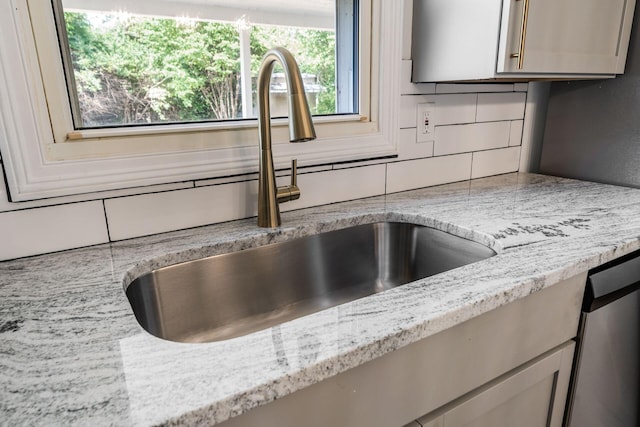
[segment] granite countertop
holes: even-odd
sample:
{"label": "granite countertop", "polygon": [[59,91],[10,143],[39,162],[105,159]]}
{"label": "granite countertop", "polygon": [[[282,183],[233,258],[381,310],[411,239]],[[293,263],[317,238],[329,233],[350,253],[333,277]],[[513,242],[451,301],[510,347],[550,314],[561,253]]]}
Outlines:
{"label": "granite countertop", "polygon": [[[192,425],[219,422],[286,395],[532,293],[615,258],[640,248],[640,190],[527,174],[512,174],[284,213],[282,228],[269,231],[255,227],[254,218],[36,257],[0,263],[0,423],[10,425]],[[297,237],[382,220],[410,222],[431,226],[490,246],[498,256],[238,338],[206,344],[187,344],[164,341],[147,333],[137,324],[123,290],[133,278],[154,268],[214,254],[238,250]]]}

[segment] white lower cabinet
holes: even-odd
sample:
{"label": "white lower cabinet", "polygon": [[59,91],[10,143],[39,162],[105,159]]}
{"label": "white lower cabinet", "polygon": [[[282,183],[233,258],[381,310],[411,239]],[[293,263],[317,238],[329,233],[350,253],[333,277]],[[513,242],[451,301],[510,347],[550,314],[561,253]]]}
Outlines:
{"label": "white lower cabinet", "polygon": [[489,426],[493,427],[534,426],[560,426],[562,421],[574,346],[572,339],[576,337],[586,277],[586,273],[568,279],[409,345],[242,414],[223,423],[225,427],[253,426],[270,427],[302,426],[309,427],[382,427],[419,426],[418,419],[430,426]]}
{"label": "white lower cabinet", "polygon": [[554,350],[495,380],[475,391],[408,425],[412,427],[485,427],[508,426],[530,427],[561,426],[562,422],[575,345],[572,341]]}

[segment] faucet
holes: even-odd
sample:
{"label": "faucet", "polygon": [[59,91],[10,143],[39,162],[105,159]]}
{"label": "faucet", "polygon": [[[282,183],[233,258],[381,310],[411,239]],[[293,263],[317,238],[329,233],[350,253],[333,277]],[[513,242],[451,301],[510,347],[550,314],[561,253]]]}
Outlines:
{"label": "faucet", "polygon": [[258,116],[260,149],[259,166],[258,221],[258,227],[276,227],[281,224],[279,204],[289,201],[299,199],[301,192],[297,185],[297,160],[292,160],[291,184],[283,187],[277,187],[272,153],[269,93],[271,76],[275,61],[280,62],[284,70],[289,93],[288,97],[290,142],[303,142],[315,139],[316,135],[308,105],[301,75],[297,63],[289,51],[281,47],[276,47],[266,53],[259,71],[258,80]]}

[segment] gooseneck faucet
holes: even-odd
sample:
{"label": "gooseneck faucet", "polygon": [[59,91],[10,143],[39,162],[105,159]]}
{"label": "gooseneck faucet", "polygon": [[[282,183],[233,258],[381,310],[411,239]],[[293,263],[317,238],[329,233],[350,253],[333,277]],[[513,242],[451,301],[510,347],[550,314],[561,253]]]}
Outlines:
{"label": "gooseneck faucet", "polygon": [[301,75],[297,64],[290,51],[277,46],[266,53],[259,71],[258,80],[258,116],[260,149],[259,160],[258,224],[259,227],[276,227],[281,224],[279,204],[300,198],[300,189],[296,186],[297,176],[297,165],[296,160],[292,160],[291,184],[283,187],[277,187],[273,162],[271,135],[270,106],[269,99],[271,74],[276,61],[280,62],[283,67],[289,93],[288,99],[290,142],[303,142],[315,139],[316,135],[308,105]]}

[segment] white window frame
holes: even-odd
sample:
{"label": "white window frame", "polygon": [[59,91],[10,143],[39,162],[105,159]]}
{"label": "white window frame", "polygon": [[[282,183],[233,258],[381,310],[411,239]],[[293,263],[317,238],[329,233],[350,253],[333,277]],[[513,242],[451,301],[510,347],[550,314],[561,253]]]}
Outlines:
{"label": "white window frame", "polygon": [[[190,125],[170,125],[138,129],[91,130],[73,134],[51,125],[62,115],[71,120],[70,109],[57,104],[67,97],[58,49],[35,45],[31,17],[41,18],[50,8],[48,0],[5,0],[0,3],[0,151],[12,201],[21,201],[257,172],[258,159],[257,123],[241,123],[229,128],[228,124],[205,123]],[[361,113],[357,115],[314,118],[319,140],[303,144],[288,144],[286,120],[273,120],[274,160],[276,168],[286,168],[292,158],[297,158],[301,166],[324,164],[397,155],[397,134],[402,36],[402,16],[403,2],[394,0],[371,0],[371,7],[361,7],[359,45],[370,44],[371,49],[360,49],[361,91],[370,95],[361,99]],[[40,67],[54,56],[61,66],[53,70]],[[55,31],[52,15],[37,25],[46,25],[46,31]],[[60,92],[53,96],[50,87]],[[50,33],[51,40],[56,40],[55,34]],[[59,83],[51,86],[51,78]]]}

